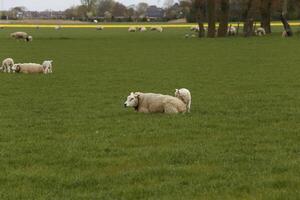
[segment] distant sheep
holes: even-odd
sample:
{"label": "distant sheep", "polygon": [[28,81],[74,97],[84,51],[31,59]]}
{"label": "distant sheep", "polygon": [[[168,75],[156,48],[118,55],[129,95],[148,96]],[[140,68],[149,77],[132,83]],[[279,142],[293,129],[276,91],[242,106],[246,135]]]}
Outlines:
{"label": "distant sheep", "polygon": [[56,30],[60,30],[61,28],[61,26],[59,25],[57,26],[55,26],[54,29]]}
{"label": "distant sheep", "polygon": [[237,29],[233,26],[229,26],[227,32],[228,35],[231,36],[235,36],[237,33]]}
{"label": "distant sheep", "polygon": [[175,89],[175,97],[176,97],[183,101],[185,104],[187,108],[187,111],[190,112],[191,106],[191,94],[189,90],[184,88],[180,88],[182,89]]}
{"label": "distant sheep", "polygon": [[14,60],[11,58],[7,58],[3,60],[1,67],[1,71],[9,73],[12,71],[12,68],[14,64]]}
{"label": "distant sheep", "polygon": [[200,28],[199,29],[199,25],[195,26],[193,26],[189,29],[192,31],[199,32]]}
{"label": "distant sheep", "polygon": [[266,32],[264,28],[262,27],[260,27],[255,30],[255,34],[258,36],[261,36],[266,35]]}
{"label": "distant sheep", "polygon": [[135,27],[129,27],[128,30],[128,32],[136,32],[137,30],[137,28]]}
{"label": "distant sheep", "polygon": [[141,32],[146,32],[147,30],[147,28],[145,27],[140,27],[137,29]]}
{"label": "distant sheep", "polygon": [[288,35],[286,31],[284,30],[282,33],[282,37],[288,37]]}
{"label": "distant sheep", "polygon": [[150,30],[153,31],[163,32],[163,28],[160,26],[156,27],[151,27]]}
{"label": "distant sheep", "polygon": [[18,40],[23,40],[28,41],[26,42],[32,41],[32,36],[28,35],[26,32],[13,32],[15,33],[11,33],[10,36],[15,39]]}
{"label": "distant sheep", "polygon": [[102,26],[98,26],[97,25],[96,30],[103,30],[105,28]]}
{"label": "distant sheep", "polygon": [[186,111],[186,106],[183,101],[175,97],[174,97],[167,95],[158,94],[150,93],[132,92],[127,98],[127,99],[124,104],[125,107],[133,107],[137,112],[148,113],[164,113],[168,114],[185,113]]}

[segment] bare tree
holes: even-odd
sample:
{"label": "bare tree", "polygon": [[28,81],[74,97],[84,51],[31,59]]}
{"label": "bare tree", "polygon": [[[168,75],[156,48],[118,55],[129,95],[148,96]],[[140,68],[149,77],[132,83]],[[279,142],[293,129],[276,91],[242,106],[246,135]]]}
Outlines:
{"label": "bare tree", "polygon": [[204,23],[205,9],[205,0],[195,0],[194,2],[194,6],[196,10],[196,18],[198,23],[199,29],[198,35],[201,39],[201,37],[205,37],[205,31],[203,21]]}
{"label": "bare tree", "polygon": [[283,0],[282,5],[282,15],[281,13],[280,18],[283,24],[285,30],[286,36],[290,37],[294,35],[293,34],[291,27],[288,22],[287,20],[287,16],[286,18],[288,11],[288,0]]}
{"label": "bare tree", "polygon": [[253,4],[254,0],[248,0],[248,1],[245,11],[243,15],[244,21],[244,36],[247,37],[252,36],[254,32],[253,27],[254,20],[253,17],[253,10],[252,12]]}
{"label": "bare tree", "polygon": [[261,27],[263,27],[268,35],[269,34],[271,33],[271,12],[272,2],[274,1],[270,0],[261,0],[260,5],[261,21]]}
{"label": "bare tree", "polygon": [[220,22],[218,30],[218,37],[225,37],[227,34],[228,27],[229,13],[229,0],[221,0],[220,3],[220,10],[221,8],[220,17]]}
{"label": "bare tree", "polygon": [[207,37],[213,38],[214,36],[215,38],[216,30],[216,0],[207,0],[207,4],[208,20],[208,32]]}

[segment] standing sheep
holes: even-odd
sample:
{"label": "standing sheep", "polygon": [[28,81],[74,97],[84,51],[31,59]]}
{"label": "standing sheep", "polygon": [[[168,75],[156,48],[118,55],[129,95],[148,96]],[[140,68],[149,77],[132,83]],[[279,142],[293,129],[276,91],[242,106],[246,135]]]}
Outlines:
{"label": "standing sheep", "polygon": [[12,70],[11,70],[14,64],[14,60],[11,58],[7,58],[3,60],[1,67],[1,71],[10,73]]}
{"label": "standing sheep", "polygon": [[44,70],[45,75],[46,74],[51,73],[53,73],[53,70],[52,65],[53,61],[51,60],[46,60],[48,61],[44,61],[42,65]]}
{"label": "standing sheep", "polygon": [[190,112],[191,106],[191,94],[189,90],[184,88],[180,88],[182,89],[175,89],[175,97],[176,97],[183,101],[185,104],[187,108],[187,111]]}
{"label": "standing sheep", "polygon": [[227,33],[229,36],[235,36],[237,33],[237,29],[233,26],[230,25],[228,28]]}
{"label": "standing sheep", "polygon": [[32,36],[28,35],[26,32],[13,32],[15,33],[11,33],[10,36],[15,39],[18,40],[23,40],[28,41],[26,42],[32,41]]}
{"label": "standing sheep", "polygon": [[103,30],[105,28],[102,26],[98,26],[97,25],[96,30]]}
{"label": "standing sheep", "polygon": [[264,28],[262,27],[260,27],[255,30],[255,34],[258,36],[261,36],[266,35],[266,32]]}

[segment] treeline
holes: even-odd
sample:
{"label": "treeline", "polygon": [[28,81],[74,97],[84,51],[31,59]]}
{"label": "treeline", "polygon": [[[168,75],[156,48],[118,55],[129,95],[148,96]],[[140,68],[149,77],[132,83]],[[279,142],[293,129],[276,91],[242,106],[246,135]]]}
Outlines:
{"label": "treeline", "polygon": [[15,7],[8,11],[1,11],[1,19],[40,18],[65,19],[73,20],[90,21],[97,19],[99,22],[104,21],[115,21],[119,22],[138,21],[168,21],[170,20],[186,18],[187,22],[197,22],[200,16],[203,22],[209,22],[209,9],[212,5],[215,20],[220,21],[223,16],[222,10],[227,9],[229,13],[227,17],[229,21],[243,21],[248,13],[254,21],[261,20],[266,15],[270,15],[270,18],[274,20],[279,20],[283,2],[286,1],[287,19],[300,19],[300,0],[181,0],[177,1],[171,0],[164,0],[164,6],[160,7],[153,5],[149,5],[145,2],[141,2],[135,5],[126,6],[119,2],[114,0],[81,0],[81,5],[71,7],[63,11],[45,11],[41,12],[31,11],[27,11],[25,7]]}

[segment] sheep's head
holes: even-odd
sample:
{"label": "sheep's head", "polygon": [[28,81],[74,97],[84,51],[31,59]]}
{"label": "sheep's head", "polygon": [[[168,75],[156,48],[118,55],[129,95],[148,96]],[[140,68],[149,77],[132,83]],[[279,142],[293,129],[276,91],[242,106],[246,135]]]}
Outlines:
{"label": "sheep's head", "polygon": [[18,64],[14,64],[11,68],[12,72],[15,73],[19,73],[21,69],[21,66]]}
{"label": "sheep's head", "polygon": [[128,95],[127,99],[124,104],[124,107],[132,107],[136,108],[138,106],[139,102],[139,94],[131,92],[129,96]]}
{"label": "sheep's head", "polygon": [[48,61],[44,61],[42,65],[43,67],[44,73],[46,74],[54,72],[52,70],[52,62],[54,61],[50,60],[46,60]]}

